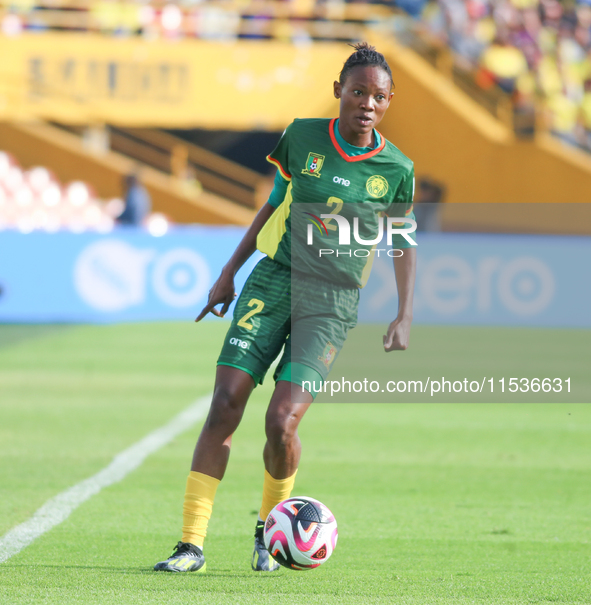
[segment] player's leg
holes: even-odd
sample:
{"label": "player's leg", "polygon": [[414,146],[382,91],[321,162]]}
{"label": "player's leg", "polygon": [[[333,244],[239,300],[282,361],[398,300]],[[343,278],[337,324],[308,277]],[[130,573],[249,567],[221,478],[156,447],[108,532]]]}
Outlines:
{"label": "player's leg", "polygon": [[203,558],[202,548],[217,488],[227,466],[232,435],[240,422],[249,396],[256,385],[261,383],[266,372],[282,348],[289,330],[290,280],[290,270],[265,257],[255,268],[248,279],[234,309],[232,324],[226,336],[218,362],[212,406],[195,449],[191,470],[187,483],[183,513],[183,537],[172,557],[156,565],[155,570],[176,571],[188,571],[198,569],[191,565],[186,569],[176,561],[179,547]]}
{"label": "player's leg", "polygon": [[255,551],[253,555],[253,569],[260,570],[267,556],[261,546],[265,519],[272,508],[281,501],[289,497],[293,488],[301,452],[301,446],[297,430],[301,420],[326,378],[347,337],[348,330],[354,327],[357,319],[358,289],[342,289],[320,281],[292,276],[292,321],[290,335],[285,345],[285,351],[276,373],[276,388],[267,413],[266,424],[267,441],[264,452],[265,472],[262,504],[255,534]]}
{"label": "player's leg", "polygon": [[194,451],[192,466],[186,485],[183,509],[182,537],[169,558],[156,564],[154,569],[158,571],[182,572],[187,571],[205,571],[206,566],[203,554],[203,546],[218,486],[225,473],[229,457],[232,435],[240,423],[246,404],[255,384],[252,376],[244,371],[230,366],[218,365],[216,372],[216,381],[211,406]]}
{"label": "player's leg", "polygon": [[274,571],[280,567],[270,556],[264,545],[263,537],[264,521],[271,510],[276,504],[289,497],[293,488],[301,454],[301,444],[298,434],[298,426],[313,400],[313,396],[308,392],[285,380],[278,380],[266,414],[265,429],[267,439],[263,453],[265,468],[262,503],[255,531],[255,539],[252,562],[252,568],[256,571]]}
{"label": "player's leg", "polygon": [[[301,453],[301,445],[297,430],[301,420],[326,379],[334,361],[344,344],[349,330],[356,325],[358,294],[357,289],[343,289],[315,280],[292,277],[292,296],[295,300],[293,305],[291,331],[286,343],[283,357],[276,372],[276,387],[267,412],[266,429],[267,440],[264,451],[265,466],[267,473],[277,480],[286,480],[295,476]],[[279,499],[268,509],[265,505],[261,510],[263,520]]]}
{"label": "player's leg", "polygon": [[313,401],[313,396],[307,391],[302,389],[297,385],[284,380],[278,380],[266,414],[265,429],[267,439],[263,453],[266,471],[273,477],[279,480],[294,476],[297,470],[301,454],[301,444],[298,433],[298,427],[305,413]]}
{"label": "player's leg", "polygon": [[254,378],[243,370],[228,365],[218,365],[216,371],[216,379],[211,406],[195,448],[191,468],[192,472],[202,473],[215,478],[219,481],[223,478],[229,458],[232,435],[240,423],[249,397],[255,386]]}

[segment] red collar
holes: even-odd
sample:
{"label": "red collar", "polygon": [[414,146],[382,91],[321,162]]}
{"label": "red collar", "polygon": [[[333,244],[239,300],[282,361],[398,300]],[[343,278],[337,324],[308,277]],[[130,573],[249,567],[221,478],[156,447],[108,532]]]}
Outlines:
{"label": "red collar", "polygon": [[331,140],[335,148],[343,159],[348,162],[354,162],[367,159],[379,153],[385,146],[385,138],[380,132],[380,145],[376,148],[368,152],[361,155],[351,156],[347,155],[346,153],[339,144],[334,131],[337,118],[333,118],[329,124],[329,132]]}

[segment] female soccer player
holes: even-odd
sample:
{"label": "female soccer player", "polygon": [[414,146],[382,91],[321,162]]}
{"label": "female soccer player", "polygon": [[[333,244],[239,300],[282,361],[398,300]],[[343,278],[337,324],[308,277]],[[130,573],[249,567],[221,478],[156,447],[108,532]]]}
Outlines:
{"label": "female soccer player", "polygon": [[[274,189],[209,293],[208,302],[195,321],[200,321],[208,312],[223,318],[235,297],[234,276],[257,248],[266,254],[251,273],[236,304],[232,322],[218,360],[212,404],[195,449],[184,500],[182,538],[169,558],[155,565],[155,571],[206,571],[203,545],[217,487],[227,468],[232,436],[239,424],[252,389],[261,383],[270,365],[285,348],[274,376],[276,382],[266,415],[266,442],[263,453],[265,467],[262,504],[256,528],[252,567],[254,571],[274,571],[279,567],[266,550],[263,541],[264,520],[275,505],[291,495],[302,449],[296,428],[315,397],[316,387],[305,389],[301,385],[321,385],[343,345],[349,329],[356,325],[359,288],[364,285],[384,214],[394,217],[411,216],[414,179],[412,162],[376,130],[392,99],[392,73],[384,57],[366,43],[359,43],[344,65],[338,81],[334,82],[334,96],[340,100],[339,119],[296,119],[286,130],[274,151],[266,159],[278,167]],[[399,299],[398,314],[383,338],[384,351],[406,350],[409,340],[416,259],[415,248],[403,237],[397,245],[404,253],[393,260]]]}

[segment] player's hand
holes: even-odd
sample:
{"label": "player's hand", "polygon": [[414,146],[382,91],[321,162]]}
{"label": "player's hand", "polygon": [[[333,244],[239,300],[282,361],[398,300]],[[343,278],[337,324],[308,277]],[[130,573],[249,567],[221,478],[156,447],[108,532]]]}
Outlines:
{"label": "player's hand", "polygon": [[[194,322],[198,322],[206,316],[210,312],[219,317],[223,317],[228,310],[231,304],[236,297],[233,276],[232,274],[227,274],[223,272],[210,290],[207,303]],[[219,304],[223,304],[222,308],[218,310],[214,307]]]}
{"label": "player's hand", "polygon": [[400,350],[406,350],[409,345],[411,322],[413,321],[409,318],[404,317],[402,318],[398,318],[391,323],[388,328],[387,334],[383,336],[383,342],[385,352]]}

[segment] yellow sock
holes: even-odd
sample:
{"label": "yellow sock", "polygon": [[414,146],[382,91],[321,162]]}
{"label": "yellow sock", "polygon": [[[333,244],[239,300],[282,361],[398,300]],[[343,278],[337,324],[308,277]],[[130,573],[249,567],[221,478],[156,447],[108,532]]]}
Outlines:
{"label": "yellow sock", "polygon": [[191,471],[187,479],[186,490],[184,499],[183,514],[182,541],[191,543],[203,548],[204,540],[206,535],[208,523],[212,513],[214,499],[220,480],[198,472]]}
{"label": "yellow sock", "polygon": [[274,479],[265,469],[262,504],[260,511],[260,518],[264,521],[275,505],[289,497],[294,486],[297,471],[290,477],[283,479]]}

